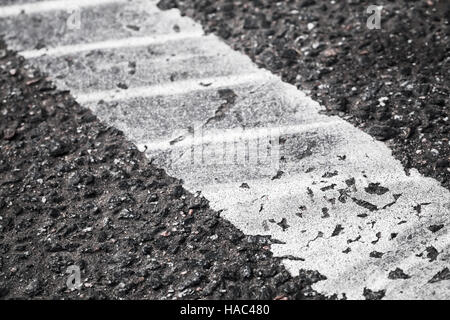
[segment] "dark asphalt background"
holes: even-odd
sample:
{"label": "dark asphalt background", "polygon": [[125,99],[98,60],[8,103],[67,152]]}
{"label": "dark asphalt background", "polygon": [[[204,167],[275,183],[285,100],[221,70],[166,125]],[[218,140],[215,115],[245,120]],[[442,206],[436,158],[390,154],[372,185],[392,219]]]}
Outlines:
{"label": "dark asphalt background", "polygon": [[[260,66],[280,75],[283,79],[303,90],[310,90],[311,97],[325,106],[329,114],[338,115],[380,140],[385,141],[406,168],[416,168],[424,175],[438,179],[446,188],[450,189],[450,110],[450,0],[370,1],[355,0],[339,1],[298,0],[162,0],[158,3],[161,9],[179,8],[183,14],[192,17],[203,25],[206,31],[215,33],[234,48],[248,55]],[[367,8],[371,4],[383,5],[380,30],[369,30],[366,25],[368,17]]]}
{"label": "dark asphalt background", "polygon": [[[77,105],[68,93],[58,91],[48,80],[0,43],[0,298],[80,298],[223,299],[308,299],[323,298],[310,289],[310,284],[321,279],[315,271],[301,271],[300,277],[292,278],[270,252],[270,239],[245,236],[208,207],[206,201],[185,192],[178,181],[151,165],[145,157],[115,129],[104,126],[87,110]],[[365,28],[367,2],[355,0],[335,3],[310,0],[298,1],[190,1],[161,1],[161,8],[179,6],[182,12],[202,22],[206,29],[218,34],[234,47],[248,54],[259,64],[283,76],[285,80],[310,91],[313,97],[324,104],[331,114],[338,114],[389,144],[398,158],[408,167],[418,168],[422,173],[440,180],[444,186],[449,187],[449,136],[448,132],[449,80],[449,7],[447,1],[385,1],[381,31],[370,31]],[[81,291],[67,291],[65,270],[71,265],[80,265],[83,287]],[[367,299],[381,299],[384,292],[374,292],[367,288],[364,292]],[[389,99],[380,107],[378,100],[386,95]],[[314,23],[314,28],[308,32],[307,23]]]}

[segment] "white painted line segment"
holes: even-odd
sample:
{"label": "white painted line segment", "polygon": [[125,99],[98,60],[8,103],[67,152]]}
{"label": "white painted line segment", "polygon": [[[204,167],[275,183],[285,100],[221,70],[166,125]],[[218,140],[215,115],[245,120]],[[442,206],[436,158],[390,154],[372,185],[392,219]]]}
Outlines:
{"label": "white painted line segment", "polygon": [[[208,130],[200,139],[196,139],[193,135],[189,135],[181,141],[175,144],[171,144],[172,139],[153,141],[146,143],[137,144],[139,150],[148,152],[153,151],[162,151],[177,148],[182,148],[194,146],[198,146],[202,144],[214,144],[231,143],[240,140],[255,140],[259,138],[265,138],[269,135],[272,137],[279,137],[282,135],[291,135],[310,131],[314,129],[341,125],[343,123],[340,121],[330,119],[330,121],[320,122],[291,126],[251,128],[247,129],[242,128],[224,129],[221,130],[217,129]],[[196,129],[201,130],[201,128]]]}
{"label": "white painted line segment", "polygon": [[116,40],[110,40],[93,43],[85,43],[74,45],[70,45],[52,48],[47,48],[36,50],[23,51],[19,53],[27,59],[36,58],[42,56],[54,56],[52,57],[62,56],[84,52],[87,52],[95,50],[107,50],[125,48],[141,47],[146,46],[165,43],[165,42],[181,40],[198,38],[202,36],[202,32],[189,32],[187,33],[182,33],[162,35],[142,37],[134,37]]}
{"label": "white painted line segment", "polygon": [[268,76],[263,73],[252,73],[254,74],[235,75],[213,78],[192,79],[188,80],[147,87],[130,88],[126,90],[117,89],[105,91],[95,92],[90,94],[74,93],[74,95],[80,103],[86,103],[96,101],[102,101],[107,102],[114,101],[127,100],[138,97],[142,98],[147,97],[174,95],[180,95],[195,91],[202,91],[216,89],[223,87],[234,86],[247,83],[266,81]]}
{"label": "white painted line segment", "polygon": [[36,2],[16,5],[8,6],[0,6],[0,18],[19,15],[24,14],[33,14],[53,11],[64,10],[73,10],[78,8],[89,7],[115,3],[124,3],[129,0],[56,0],[54,1],[50,1]]}

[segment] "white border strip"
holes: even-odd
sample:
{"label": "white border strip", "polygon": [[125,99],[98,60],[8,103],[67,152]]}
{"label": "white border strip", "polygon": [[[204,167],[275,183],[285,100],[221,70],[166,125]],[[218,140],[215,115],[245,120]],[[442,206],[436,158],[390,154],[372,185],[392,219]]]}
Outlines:
{"label": "white border strip", "polygon": [[127,0],[55,0],[53,1],[36,2],[17,5],[7,6],[0,7],[0,18],[5,17],[12,16],[16,16],[22,14],[34,14],[44,12],[63,10],[72,10],[78,8],[85,7],[89,7],[113,3],[121,3],[130,2]]}

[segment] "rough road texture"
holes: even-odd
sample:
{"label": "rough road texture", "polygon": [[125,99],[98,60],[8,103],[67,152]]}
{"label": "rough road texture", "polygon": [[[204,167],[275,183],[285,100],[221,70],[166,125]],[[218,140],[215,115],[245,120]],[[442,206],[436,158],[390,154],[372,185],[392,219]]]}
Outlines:
{"label": "rough road texture", "polygon": [[367,15],[366,8],[375,2],[358,0],[346,1],[292,0],[275,1],[271,0],[240,1],[234,0],[161,0],[159,6],[164,9],[176,7],[183,13],[200,21],[206,30],[217,34],[233,47],[247,54],[259,65],[281,75],[284,80],[303,89],[309,89],[313,98],[325,106],[329,114],[337,114],[380,140],[387,142],[396,156],[406,168],[416,168],[424,175],[436,178],[446,187],[450,189],[450,147],[449,143],[450,67],[450,2],[446,0],[414,1],[377,1],[376,5],[383,5],[381,30],[368,30],[366,26]]}
{"label": "rough road texture", "polygon": [[[306,299],[325,298],[312,291],[309,285],[323,278],[317,272],[301,271],[301,276],[293,278],[270,253],[270,239],[262,237],[247,237],[209,208],[207,201],[185,192],[178,181],[151,165],[145,157],[115,129],[101,124],[88,110],[81,107],[66,92],[59,92],[36,70],[0,43],[0,298],[62,298],[98,299],[106,298],[151,299],[195,298],[218,299]],[[74,264],[81,267],[83,286],[80,291],[67,291],[67,267]]]}
{"label": "rough road texture", "polygon": [[[183,178],[190,190],[202,190],[218,209],[224,209],[223,215],[248,234],[272,234],[272,251],[283,258],[293,274],[304,268],[323,270],[329,278],[317,284],[323,292],[338,293],[351,298],[368,297],[422,297],[445,298],[448,293],[448,192],[441,188],[431,179],[423,179],[413,170],[408,178],[399,163],[393,160],[388,149],[342,120],[318,114],[319,105],[288,85],[282,83],[267,72],[258,70],[244,57],[231,52],[213,37],[203,37],[183,43],[186,34],[199,28],[189,19],[180,19],[176,10],[162,14],[147,2],[134,1],[100,8],[92,0],[85,13],[92,18],[77,32],[66,32],[56,27],[67,18],[64,6],[54,12],[29,16],[23,15],[2,22],[9,45],[24,50],[23,54],[52,75],[59,87],[76,90],[76,96],[109,123],[124,129],[126,136],[143,145],[149,143],[147,153],[177,176]],[[225,166],[177,161],[175,169],[168,154],[154,152],[159,148],[186,151],[187,135],[170,137],[173,129],[187,128],[196,120],[204,121],[212,129],[207,136],[212,145],[240,133],[241,125],[249,129],[251,140],[262,129],[270,129],[276,124],[284,126],[280,142],[283,146],[282,170],[269,176],[258,166]],[[158,34],[160,46],[142,36]],[[133,212],[120,210],[120,219],[133,218]],[[178,42],[167,40],[178,33]],[[222,55],[215,56],[215,51],[221,46]],[[188,55],[173,58],[179,51]],[[171,62],[166,65],[161,61],[170,57]],[[45,4],[32,7],[49,8]],[[208,75],[221,77],[209,80]],[[67,71],[59,65],[68,65]],[[253,71],[254,77],[246,77]]]}

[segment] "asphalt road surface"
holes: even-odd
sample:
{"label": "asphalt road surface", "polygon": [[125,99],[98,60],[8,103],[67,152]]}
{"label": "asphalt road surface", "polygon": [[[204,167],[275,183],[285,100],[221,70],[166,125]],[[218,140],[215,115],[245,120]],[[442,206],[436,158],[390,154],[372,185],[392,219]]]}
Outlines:
{"label": "asphalt road surface", "polygon": [[[450,246],[449,232],[450,195],[444,181],[422,176],[415,168],[406,168],[392,154],[389,146],[334,114],[300,90],[268,71],[257,67],[245,54],[234,51],[215,35],[205,35],[201,25],[174,9],[162,11],[153,0],[93,0],[74,3],[67,1],[30,1],[7,3],[0,10],[0,28],[7,47],[27,59],[2,49],[2,55],[2,211],[3,252],[0,268],[4,278],[0,291],[3,296],[59,297],[192,298],[327,298],[448,299]],[[66,267],[79,264],[84,268],[83,290],[72,291],[65,288]],[[20,235],[16,229],[33,230],[32,235]],[[44,80],[34,68],[49,75]]]}

